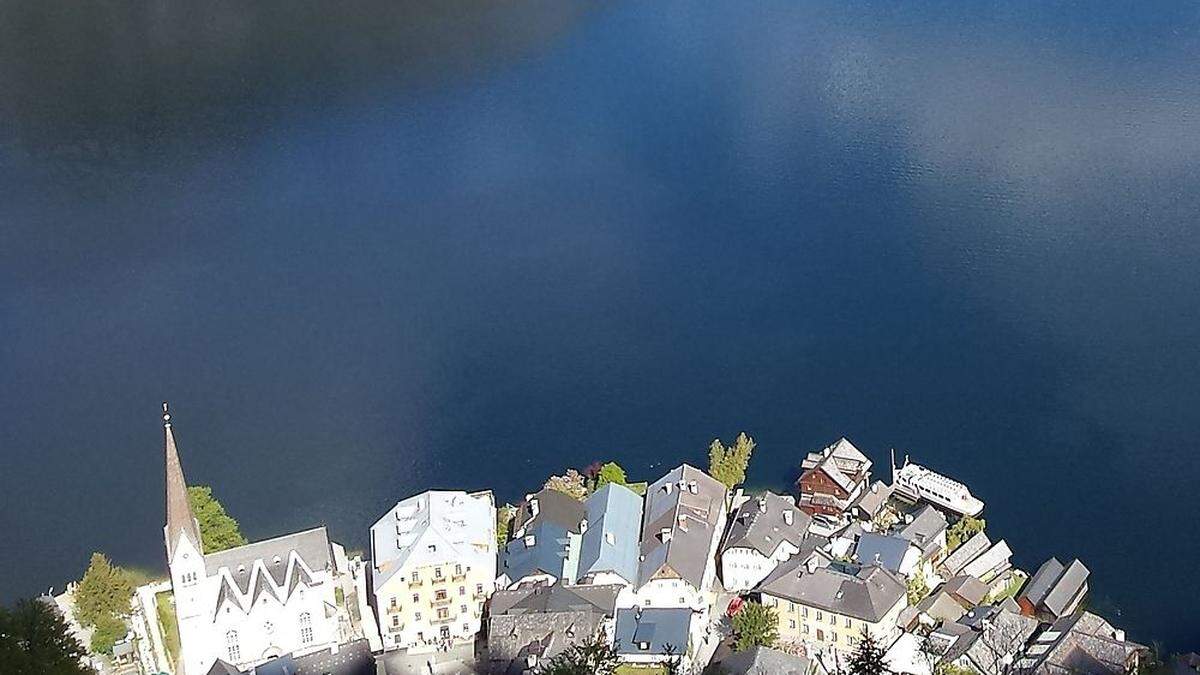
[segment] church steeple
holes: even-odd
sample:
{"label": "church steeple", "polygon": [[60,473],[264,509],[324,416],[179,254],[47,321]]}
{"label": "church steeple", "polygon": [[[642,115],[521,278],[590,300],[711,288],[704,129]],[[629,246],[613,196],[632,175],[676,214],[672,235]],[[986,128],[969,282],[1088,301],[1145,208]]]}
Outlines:
{"label": "church steeple", "polygon": [[164,401],[162,414],[165,440],[166,515],[166,525],[164,529],[169,564],[173,562],[174,554],[181,535],[187,535],[196,550],[201,550],[201,542],[198,523],[191,509],[188,497],[187,488],[177,450],[168,408],[168,404]]}

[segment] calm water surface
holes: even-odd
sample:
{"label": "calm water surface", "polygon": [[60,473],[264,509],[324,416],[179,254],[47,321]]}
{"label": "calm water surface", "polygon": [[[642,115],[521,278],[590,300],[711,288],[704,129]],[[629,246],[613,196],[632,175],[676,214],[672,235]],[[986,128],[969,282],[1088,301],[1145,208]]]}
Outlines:
{"label": "calm water surface", "polygon": [[759,440],[750,483],[784,488],[802,455],[845,433],[882,463],[891,445],[964,480],[988,503],[989,531],[1008,541],[1027,570],[1049,556],[1079,556],[1093,569],[1094,604],[1140,639],[1200,647],[1197,498],[1200,475],[1200,4],[994,3],[620,2],[236,2],[0,0],[0,383],[0,600],[64,585],[98,548],[126,564],[163,567],[160,400],[172,400],[188,479],[212,485],[252,538],[323,522],[348,546],[362,546],[369,524],[395,500],[429,487],[491,488],[511,500],[565,466],[613,458],[644,479],[683,459],[702,462],[709,439],[748,430]]}

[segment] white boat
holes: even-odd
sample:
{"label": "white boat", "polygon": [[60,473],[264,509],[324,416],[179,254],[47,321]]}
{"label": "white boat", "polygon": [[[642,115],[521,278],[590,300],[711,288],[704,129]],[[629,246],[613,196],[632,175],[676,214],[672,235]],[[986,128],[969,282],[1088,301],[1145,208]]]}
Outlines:
{"label": "white boat", "polygon": [[893,486],[915,498],[924,500],[962,515],[977,516],[984,510],[984,502],[972,496],[966,485],[910,461],[906,455],[903,467],[896,468],[893,453],[892,466]]}

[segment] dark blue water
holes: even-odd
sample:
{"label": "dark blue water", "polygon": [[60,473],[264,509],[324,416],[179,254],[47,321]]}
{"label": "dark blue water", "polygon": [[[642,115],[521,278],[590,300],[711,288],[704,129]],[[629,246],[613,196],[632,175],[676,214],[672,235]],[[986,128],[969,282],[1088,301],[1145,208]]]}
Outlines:
{"label": "dark blue water", "polygon": [[750,483],[785,487],[803,454],[845,433],[883,464],[892,445],[964,480],[988,503],[989,531],[1008,540],[1026,569],[1051,555],[1081,557],[1093,571],[1094,605],[1139,639],[1182,649],[1200,644],[1197,501],[1200,466],[1200,7],[1194,3],[772,3],[364,2],[80,2],[0,1],[0,599],[64,585],[98,548],[124,564],[163,567],[160,400],[171,399],[188,479],[212,485],[252,538],[326,521],[338,539],[361,547],[370,523],[397,499],[429,487],[493,488],[511,500],[565,466],[612,458],[647,479],[682,459],[702,463],[709,440],[747,430],[759,441]]}

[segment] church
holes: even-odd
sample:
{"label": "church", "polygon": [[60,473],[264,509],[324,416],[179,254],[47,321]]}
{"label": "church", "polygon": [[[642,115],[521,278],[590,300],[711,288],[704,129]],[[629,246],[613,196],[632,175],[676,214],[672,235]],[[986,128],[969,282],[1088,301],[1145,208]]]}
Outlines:
{"label": "church", "polygon": [[333,647],[339,643],[339,610],[335,590],[345,563],[345,551],[331,542],[323,526],[210,554],[203,553],[199,525],[191,509],[167,403],[162,404],[165,441],[166,507],[165,544],[180,638],[180,652],[175,668],[176,675],[201,675],[230,666],[243,671],[269,659],[288,653],[298,656]]}

